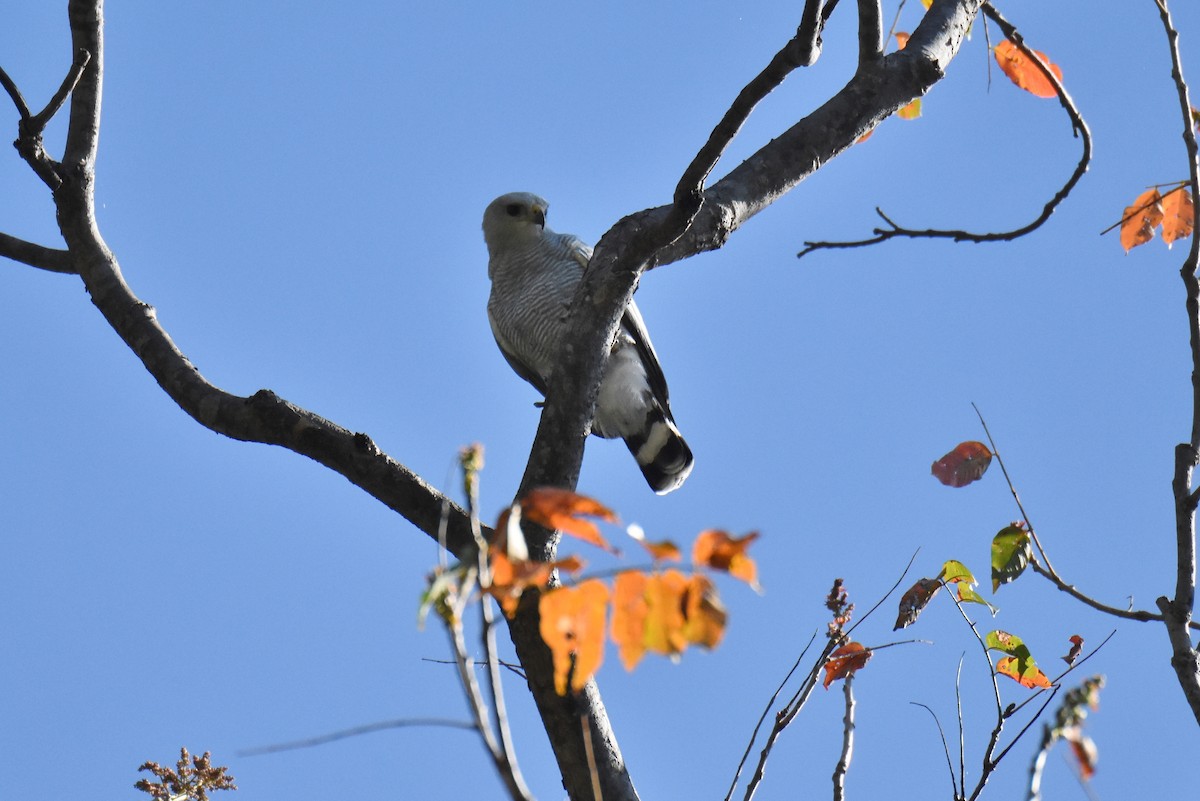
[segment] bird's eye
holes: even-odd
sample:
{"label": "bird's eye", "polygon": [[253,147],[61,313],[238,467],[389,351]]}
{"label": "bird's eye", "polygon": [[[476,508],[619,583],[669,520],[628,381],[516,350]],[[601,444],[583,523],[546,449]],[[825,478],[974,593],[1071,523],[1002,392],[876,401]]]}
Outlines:
{"label": "bird's eye", "polygon": [[522,208],[520,204],[513,203],[506,206],[506,212],[509,216],[516,217],[521,214]]}

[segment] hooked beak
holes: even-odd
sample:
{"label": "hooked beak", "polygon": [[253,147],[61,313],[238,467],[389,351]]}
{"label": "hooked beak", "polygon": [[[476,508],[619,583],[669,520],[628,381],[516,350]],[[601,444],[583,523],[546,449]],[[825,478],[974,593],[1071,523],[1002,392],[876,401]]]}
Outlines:
{"label": "hooked beak", "polygon": [[533,220],[539,227],[544,229],[545,225],[546,208],[539,205],[535,205],[531,208]]}

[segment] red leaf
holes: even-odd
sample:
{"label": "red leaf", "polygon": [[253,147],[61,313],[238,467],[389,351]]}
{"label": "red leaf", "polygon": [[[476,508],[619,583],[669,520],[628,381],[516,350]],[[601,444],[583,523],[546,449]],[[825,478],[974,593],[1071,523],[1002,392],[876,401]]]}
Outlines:
{"label": "red leaf", "polygon": [[1072,665],[1081,652],[1084,640],[1078,635],[1073,635],[1068,639],[1072,644],[1068,654],[1062,658],[1068,665]]}
{"label": "red leaf", "polygon": [[851,642],[846,645],[834,651],[824,667],[826,674],[823,684],[826,690],[833,681],[844,678],[849,674],[865,666],[871,657],[873,652],[856,642]]}
{"label": "red leaf", "polygon": [[981,478],[988,468],[993,455],[984,443],[974,441],[967,441],[960,444],[940,459],[933,463],[931,472],[943,484],[953,487],[963,487]]}

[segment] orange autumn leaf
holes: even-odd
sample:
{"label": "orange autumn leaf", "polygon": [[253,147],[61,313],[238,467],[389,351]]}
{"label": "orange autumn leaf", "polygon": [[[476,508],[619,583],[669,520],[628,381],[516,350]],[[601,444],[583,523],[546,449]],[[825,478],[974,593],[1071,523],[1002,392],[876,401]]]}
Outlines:
{"label": "orange autumn leaf", "polygon": [[689,582],[684,595],[685,623],[683,634],[686,641],[710,649],[717,647],[723,636],[727,618],[727,614],[717,594],[715,587],[708,578],[700,574],[694,574]]}
{"label": "orange autumn leaf", "polygon": [[1023,686],[1031,689],[1036,688],[1049,688],[1053,686],[1047,676],[1035,665],[1028,666],[1023,673],[1019,668],[1019,664],[1022,660],[1014,656],[1008,656],[1000,659],[996,665],[996,672],[1014,679]]}
{"label": "orange autumn leaf", "polygon": [[[900,119],[907,120],[911,120],[919,118],[922,112],[922,102],[921,98],[916,98],[895,112]],[[906,46],[910,38],[910,34],[905,32],[895,32],[894,35],[897,45],[897,50],[903,50]]]}
{"label": "orange autumn leaf", "polygon": [[674,657],[686,650],[687,640],[684,631],[686,621],[685,616],[684,594],[688,587],[688,580],[678,570],[669,570],[662,573],[648,577],[644,591],[646,614],[643,641],[645,648],[653,652]]}
{"label": "orange autumn leaf", "polygon": [[700,533],[694,542],[692,560],[695,565],[701,565],[728,572],[729,574],[746,582],[757,589],[756,577],[757,573],[755,562],[745,553],[749,546],[759,535],[755,531],[741,537],[733,537],[726,532],[720,530],[710,529]]}
{"label": "orange autumn leaf", "polygon": [[646,550],[654,561],[680,561],[681,553],[677,545],[668,540],[653,542],[647,540],[644,531],[636,524],[630,524],[626,532]]}
{"label": "orange autumn leaf", "polygon": [[873,653],[857,642],[851,642],[834,651],[824,666],[826,673],[823,685],[826,690],[833,681],[844,678],[851,673],[865,666],[871,657]]}
{"label": "orange autumn leaf", "polygon": [[539,600],[540,632],[543,640],[550,649],[553,657],[555,688],[559,695],[566,695],[568,687],[574,692],[580,691],[602,663],[605,637],[605,618],[609,593],[607,586],[599,580],[591,579],[573,587],[558,587],[543,594]]}
{"label": "orange autumn leaf", "polygon": [[665,540],[656,542],[641,541],[641,544],[655,561],[680,561],[682,557],[679,547],[670,541]]}
{"label": "orange autumn leaf", "polygon": [[547,528],[562,531],[611,552],[617,552],[601,535],[595,523],[585,518],[592,517],[614,524],[618,519],[613,511],[593,499],[568,490],[552,487],[540,487],[532,490],[520,500],[523,517]]}
{"label": "orange autumn leaf", "polygon": [[621,660],[626,670],[631,671],[643,657],[646,649],[645,641],[646,621],[648,610],[645,593],[649,577],[638,571],[625,571],[617,574],[614,580],[612,605],[613,609],[613,617],[611,627],[611,637],[618,647]]}
{"label": "orange autumn leaf", "polygon": [[1140,194],[1132,205],[1125,208],[1120,225],[1120,237],[1122,246],[1126,252],[1151,240],[1154,236],[1154,230],[1162,221],[1164,217],[1162,197],[1156,187]]}
{"label": "orange autumn leaf", "polygon": [[959,444],[951,451],[932,464],[931,472],[939,481],[945,485],[957,488],[965,486],[981,478],[990,464],[993,455],[984,443],[973,441],[968,441]]}
{"label": "orange autumn leaf", "polygon": [[[1015,44],[1005,39],[994,48],[995,59],[1003,72],[1019,87],[1041,98],[1052,98],[1058,96],[1055,88],[1039,67],[1022,52]],[[1049,69],[1061,83],[1063,76],[1061,69],[1050,61],[1047,55],[1039,51],[1032,51]]]}
{"label": "orange autumn leaf", "polygon": [[529,560],[513,560],[499,550],[492,553],[491,566],[491,584],[485,591],[496,598],[506,616],[510,618],[514,615],[523,591],[529,586],[544,587],[548,583],[554,570],[558,569],[571,573],[576,573],[584,568],[584,562],[577,557],[571,556],[552,562],[540,562]]}
{"label": "orange autumn leaf", "polygon": [[1175,240],[1190,236],[1193,231],[1194,213],[1193,200],[1189,191],[1185,187],[1168,192],[1162,199],[1163,218],[1162,223],[1162,233],[1163,241],[1170,247]]}

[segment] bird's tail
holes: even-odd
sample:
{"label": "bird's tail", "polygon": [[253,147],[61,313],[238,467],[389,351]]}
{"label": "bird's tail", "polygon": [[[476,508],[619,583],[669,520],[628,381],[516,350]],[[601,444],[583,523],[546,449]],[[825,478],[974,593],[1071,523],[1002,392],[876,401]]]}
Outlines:
{"label": "bird's tail", "polygon": [[624,437],[625,443],[635,458],[649,485],[656,494],[666,494],[681,486],[692,470],[694,460],[691,450],[674,424],[656,405],[654,412],[646,421],[646,425],[641,432]]}

